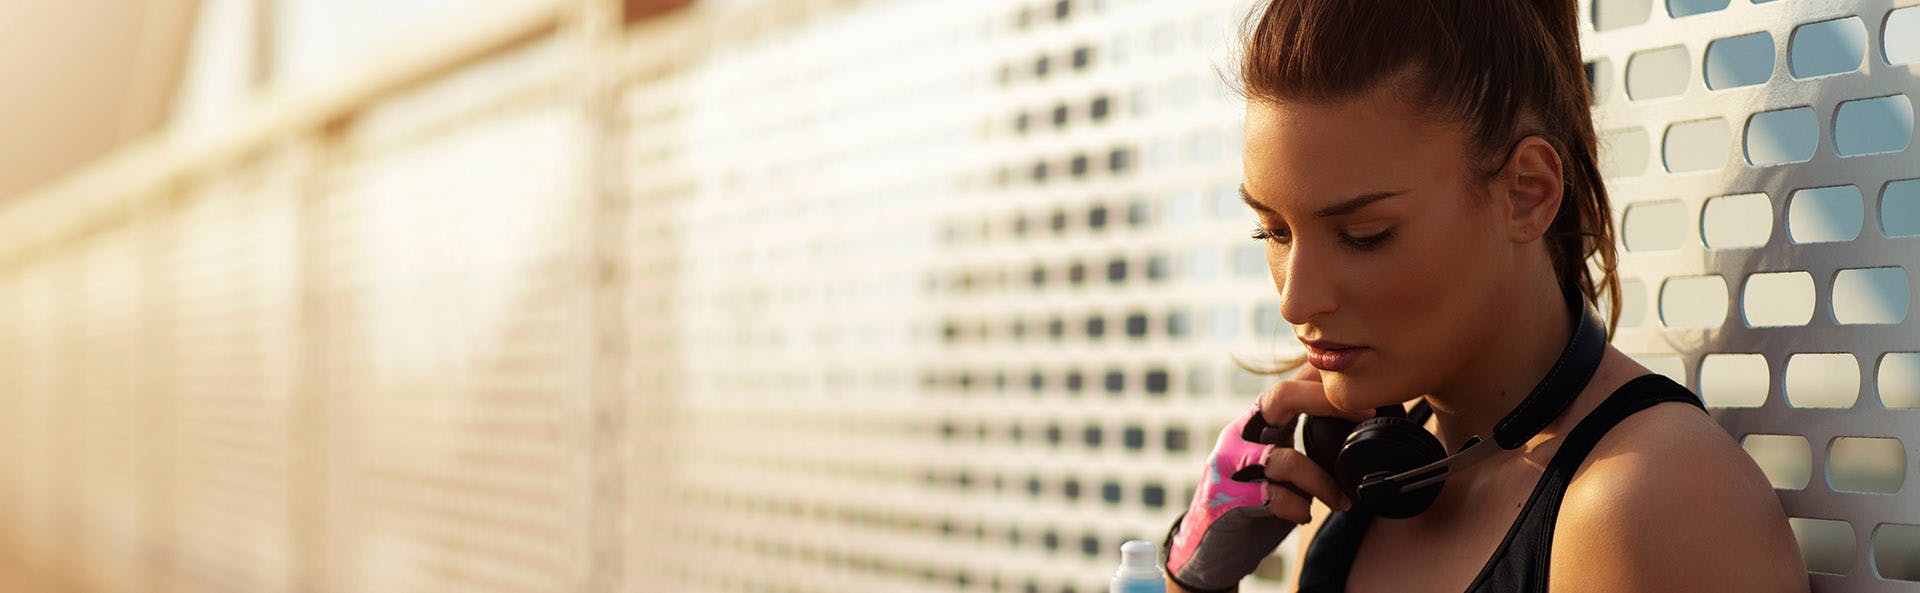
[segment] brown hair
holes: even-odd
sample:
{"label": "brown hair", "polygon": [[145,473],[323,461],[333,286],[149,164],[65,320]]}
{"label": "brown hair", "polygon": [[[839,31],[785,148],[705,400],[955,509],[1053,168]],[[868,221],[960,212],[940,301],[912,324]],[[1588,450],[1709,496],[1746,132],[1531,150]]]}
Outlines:
{"label": "brown hair", "polygon": [[[1476,179],[1491,179],[1517,141],[1531,134],[1543,137],[1561,155],[1565,184],[1559,209],[1544,238],[1560,286],[1597,305],[1603,290],[1609,304],[1609,337],[1616,328],[1621,306],[1611,207],[1596,160],[1596,138],[1591,116],[1589,76],[1579,49],[1578,11],[1575,0],[1274,0],[1248,14],[1245,50],[1239,68],[1239,91],[1250,100],[1336,102],[1361,95],[1383,82],[1411,81],[1401,97],[1438,108],[1438,116],[1462,124],[1469,136],[1468,150]],[[1241,368],[1260,374],[1277,374],[1302,364],[1302,357],[1272,369]]]}

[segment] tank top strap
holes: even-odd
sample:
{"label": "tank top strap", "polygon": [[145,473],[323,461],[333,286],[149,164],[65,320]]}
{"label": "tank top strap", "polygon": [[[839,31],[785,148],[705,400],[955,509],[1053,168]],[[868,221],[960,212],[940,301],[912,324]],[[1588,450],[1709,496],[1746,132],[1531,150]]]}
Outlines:
{"label": "tank top strap", "polygon": [[1577,469],[1601,438],[1626,417],[1657,404],[1672,401],[1685,402],[1705,411],[1704,404],[1695,393],[1664,375],[1651,373],[1634,378],[1622,385],[1570,431],[1546,467],[1542,480],[1550,481],[1545,490],[1556,494],[1563,491]]}
{"label": "tank top strap", "polygon": [[1578,423],[1568,434],[1546,466],[1538,483],[1506,537],[1468,588],[1466,593],[1489,592],[1545,592],[1553,536],[1562,499],[1576,471],[1605,434],[1628,416],[1657,404],[1672,401],[1684,402],[1706,411],[1704,405],[1696,394],[1664,375],[1649,373],[1626,382]]}
{"label": "tank top strap", "polygon": [[1360,544],[1372,516],[1366,513],[1333,511],[1324,521],[1323,525],[1314,535],[1300,561],[1301,567],[1297,587],[1299,593],[1343,593]]}

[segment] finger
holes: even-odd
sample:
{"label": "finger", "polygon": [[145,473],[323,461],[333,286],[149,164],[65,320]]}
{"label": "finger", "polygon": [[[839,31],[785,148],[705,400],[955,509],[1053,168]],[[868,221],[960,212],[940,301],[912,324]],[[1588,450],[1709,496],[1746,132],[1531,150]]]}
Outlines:
{"label": "finger", "polygon": [[1298,380],[1318,382],[1322,382],[1320,370],[1316,367],[1309,365],[1302,365],[1300,369],[1290,378],[1293,380]]}
{"label": "finger", "polygon": [[1280,518],[1299,524],[1305,524],[1311,520],[1310,504],[1307,498],[1298,495],[1277,484],[1269,483],[1263,486],[1268,500],[1266,507],[1268,513]]}
{"label": "finger", "polygon": [[1273,448],[1262,462],[1268,483],[1288,482],[1309,496],[1321,500],[1330,508],[1345,509],[1348,502],[1346,496],[1331,475],[1300,452],[1293,449]]}
{"label": "finger", "polygon": [[1324,386],[1316,381],[1284,380],[1274,384],[1261,394],[1258,403],[1263,419],[1269,424],[1276,426],[1285,426],[1301,414],[1338,417],[1356,422],[1372,417],[1374,413],[1371,408],[1351,411],[1338,409],[1327,399]]}
{"label": "finger", "polygon": [[1242,426],[1241,439],[1249,442],[1288,447],[1293,447],[1293,436],[1298,416],[1291,417],[1285,425],[1275,426],[1266,422],[1263,414],[1256,410]]}
{"label": "finger", "polygon": [[[1237,470],[1228,477],[1233,481],[1247,483],[1262,482],[1266,481],[1265,466],[1261,464],[1253,464]],[[1300,492],[1304,496],[1308,496],[1304,492]]]}
{"label": "finger", "polygon": [[1283,488],[1292,493],[1305,499],[1311,499],[1312,495],[1290,482],[1286,481],[1275,482],[1274,485]]}

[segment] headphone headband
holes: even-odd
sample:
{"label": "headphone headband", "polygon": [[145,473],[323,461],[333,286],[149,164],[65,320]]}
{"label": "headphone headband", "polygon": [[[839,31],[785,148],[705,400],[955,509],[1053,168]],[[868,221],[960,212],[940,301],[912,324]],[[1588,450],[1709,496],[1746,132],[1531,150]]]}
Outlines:
{"label": "headphone headband", "polygon": [[1575,325],[1569,342],[1547,373],[1520,404],[1494,427],[1493,438],[1505,451],[1517,448],[1536,435],[1564,411],[1597,370],[1606,346],[1606,327],[1574,290],[1563,290],[1570,306],[1576,311]]}

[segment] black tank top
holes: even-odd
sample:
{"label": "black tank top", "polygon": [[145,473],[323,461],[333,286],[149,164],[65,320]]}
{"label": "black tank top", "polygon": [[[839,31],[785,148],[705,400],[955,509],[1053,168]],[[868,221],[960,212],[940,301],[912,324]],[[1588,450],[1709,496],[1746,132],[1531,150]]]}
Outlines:
{"label": "black tank top", "polygon": [[[1602,436],[1623,418],[1658,403],[1677,400],[1705,409],[1697,395],[1664,375],[1647,374],[1626,382],[1577,424],[1550,460],[1527,502],[1495,551],[1467,589],[1465,593],[1546,593],[1551,542],[1560,502],[1577,468]],[[1299,593],[1343,593],[1355,557],[1371,516],[1356,512],[1332,512],[1311,541],[1303,559]]]}

